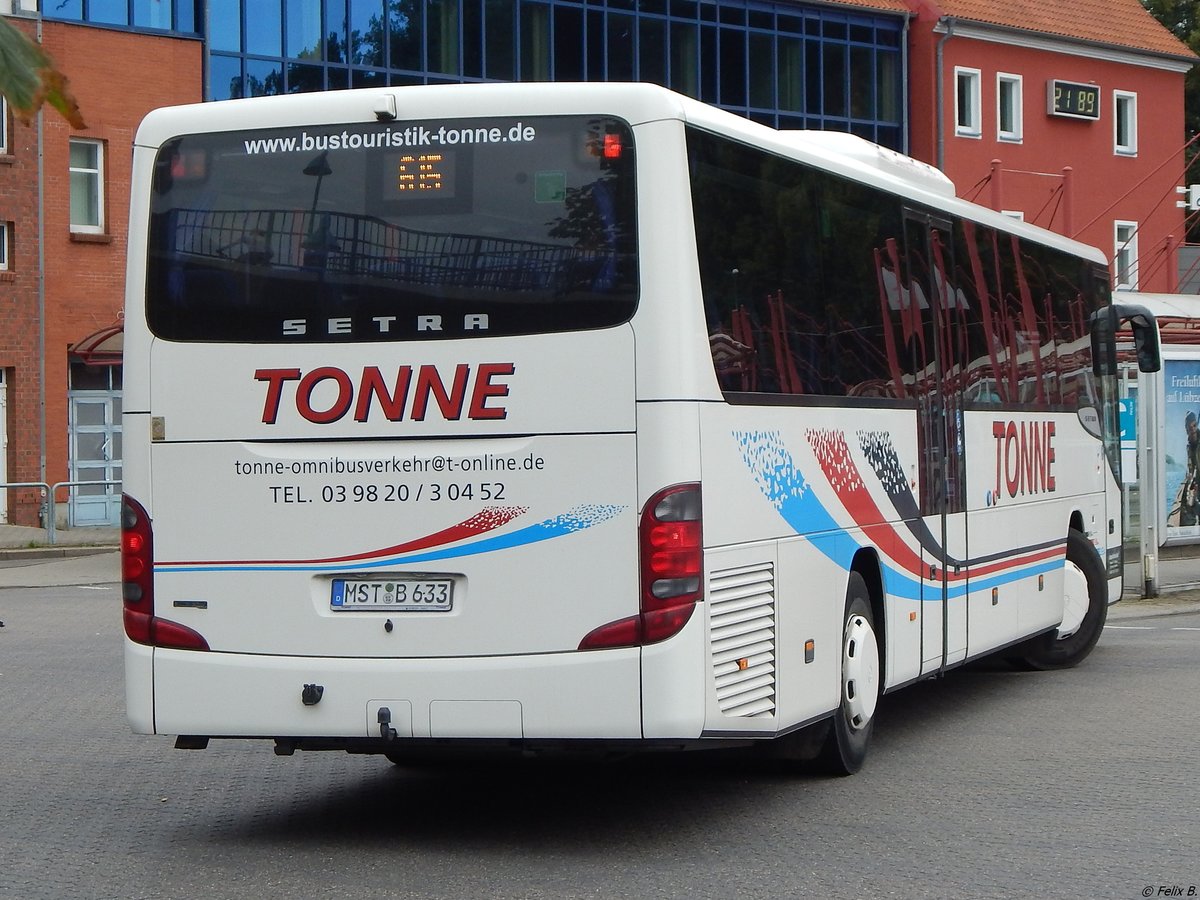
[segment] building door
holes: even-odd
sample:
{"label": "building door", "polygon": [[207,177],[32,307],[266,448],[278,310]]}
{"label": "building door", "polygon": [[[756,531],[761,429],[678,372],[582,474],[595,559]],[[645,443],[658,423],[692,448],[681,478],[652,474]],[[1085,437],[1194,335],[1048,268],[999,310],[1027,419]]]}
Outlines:
{"label": "building door", "polygon": [[91,483],[71,488],[68,523],[71,527],[120,524],[122,457],[121,415],[122,411],[121,370],[119,365],[89,366],[73,360],[70,367],[69,422],[70,481]]}

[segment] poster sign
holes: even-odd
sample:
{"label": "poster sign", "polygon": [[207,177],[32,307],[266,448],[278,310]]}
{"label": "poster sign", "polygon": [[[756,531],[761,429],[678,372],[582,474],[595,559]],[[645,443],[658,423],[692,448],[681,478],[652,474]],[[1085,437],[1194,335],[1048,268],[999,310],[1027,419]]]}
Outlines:
{"label": "poster sign", "polygon": [[1119,401],[1119,416],[1122,482],[1126,485],[1138,484],[1137,434],[1137,398],[1132,396]]}
{"label": "poster sign", "polygon": [[1200,537],[1200,359],[1164,360],[1164,429],[1165,465],[1164,469],[1165,501],[1167,513],[1166,538]]}

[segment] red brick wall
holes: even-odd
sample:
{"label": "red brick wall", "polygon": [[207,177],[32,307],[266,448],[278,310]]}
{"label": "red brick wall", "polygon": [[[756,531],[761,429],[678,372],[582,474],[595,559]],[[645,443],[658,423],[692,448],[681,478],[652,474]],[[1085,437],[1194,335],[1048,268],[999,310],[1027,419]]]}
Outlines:
{"label": "red brick wall", "polygon": [[[38,480],[40,452],[36,437],[39,403],[37,375],[38,265],[37,227],[37,131],[16,121],[10,114],[7,154],[0,158],[0,216],[10,227],[9,271],[0,276],[0,365],[4,370],[7,382],[7,481]],[[32,505],[35,517],[38,499],[33,493],[12,491],[9,496],[10,510],[20,498]]]}
{"label": "red brick wall", "polygon": [[[128,33],[87,26],[50,22],[44,23],[43,46],[70,81],[70,87],[79,102],[87,128],[78,132],[48,106],[44,115],[45,353],[46,480],[52,483],[68,479],[68,349],[74,342],[116,321],[123,307],[123,298],[132,141],[141,118],[154,107],[202,100],[202,46],[198,41]],[[35,125],[14,124],[9,159],[0,158],[0,217],[14,223],[15,248],[11,260],[12,278],[0,282],[0,296],[11,298],[0,306],[0,363],[9,378],[8,481],[41,481],[40,405],[38,344],[37,137]],[[69,139],[75,136],[104,141],[105,234],[97,239],[73,238],[69,226]],[[14,491],[10,501],[10,521],[35,525],[39,498]],[[12,17],[9,21],[32,34],[32,23]]]}

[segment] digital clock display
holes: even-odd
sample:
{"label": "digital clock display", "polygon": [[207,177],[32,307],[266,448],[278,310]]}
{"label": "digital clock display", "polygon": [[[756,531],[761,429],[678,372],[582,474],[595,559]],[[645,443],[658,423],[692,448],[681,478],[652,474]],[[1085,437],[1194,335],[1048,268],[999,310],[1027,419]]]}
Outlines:
{"label": "digital clock display", "polygon": [[456,183],[455,174],[455,157],[453,151],[437,151],[439,152],[407,153],[391,157],[392,168],[391,177],[384,185],[387,198],[393,200],[451,198],[455,196]]}
{"label": "digital clock display", "polygon": [[1056,80],[1051,80],[1048,84],[1048,111],[1049,115],[1095,120],[1100,119],[1100,88],[1094,84],[1085,84]]}

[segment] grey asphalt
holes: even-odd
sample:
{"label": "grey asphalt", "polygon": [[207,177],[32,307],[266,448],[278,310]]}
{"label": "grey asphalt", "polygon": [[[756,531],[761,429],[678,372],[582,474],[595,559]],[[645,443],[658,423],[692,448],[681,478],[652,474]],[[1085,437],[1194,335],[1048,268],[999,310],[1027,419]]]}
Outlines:
{"label": "grey asphalt", "polygon": [[[0,587],[34,587],[109,584],[119,581],[119,529],[112,527],[60,529],[55,532],[55,545],[49,545],[44,529],[0,524]],[[1142,597],[1144,585],[1143,568],[1136,550],[1126,553],[1125,591],[1121,602],[1110,608],[1109,618],[1114,620],[1147,615],[1155,616],[1200,611],[1200,549],[1199,545],[1165,549],[1161,554],[1158,565],[1158,596],[1151,599]]]}

